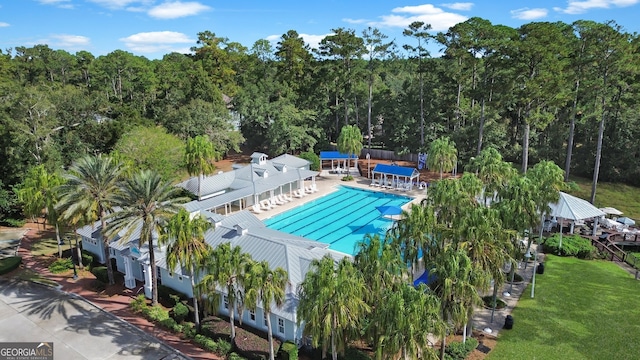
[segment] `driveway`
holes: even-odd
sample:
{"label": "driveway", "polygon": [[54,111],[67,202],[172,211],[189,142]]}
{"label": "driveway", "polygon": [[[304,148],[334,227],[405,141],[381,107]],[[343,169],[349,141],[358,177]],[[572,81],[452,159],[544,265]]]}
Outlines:
{"label": "driveway", "polygon": [[162,359],[188,359],[141,330],[96,307],[87,301],[73,295],[48,287],[24,281],[0,278],[0,342],[54,342],[54,358],[67,360],[78,359],[143,359],[147,360]]}

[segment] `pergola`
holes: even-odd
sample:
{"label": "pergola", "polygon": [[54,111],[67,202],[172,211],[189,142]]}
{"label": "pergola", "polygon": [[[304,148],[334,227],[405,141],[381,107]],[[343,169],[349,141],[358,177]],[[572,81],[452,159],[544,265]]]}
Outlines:
{"label": "pergola", "polygon": [[348,170],[349,164],[347,164],[347,161],[353,160],[357,161],[358,157],[356,154],[345,154],[338,151],[321,151],[320,154],[321,169],[324,169],[324,161],[331,161],[331,170],[336,170],[336,162],[337,164],[337,168],[339,171],[341,162],[343,163],[343,168],[345,171]]}
{"label": "pergola", "polygon": [[404,167],[395,165],[377,164],[372,171],[372,185],[403,189],[408,190],[412,190],[413,186],[419,184],[419,176],[420,174],[418,170],[414,168]]}

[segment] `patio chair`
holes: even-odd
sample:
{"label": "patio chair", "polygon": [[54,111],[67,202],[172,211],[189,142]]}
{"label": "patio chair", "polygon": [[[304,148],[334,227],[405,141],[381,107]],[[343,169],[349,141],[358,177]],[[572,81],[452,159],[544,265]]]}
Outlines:
{"label": "patio chair", "polygon": [[296,198],[301,198],[305,196],[304,190],[300,189],[297,189],[296,191],[295,189],[293,193]]}
{"label": "patio chair", "polygon": [[269,202],[268,200],[264,200],[260,201],[260,207],[261,209],[267,211],[265,210],[270,210],[272,207]]}
{"label": "patio chair", "polygon": [[261,213],[262,213],[262,211],[259,204],[255,204],[250,207],[250,211],[256,214]]}
{"label": "patio chair", "polygon": [[283,195],[285,194],[279,194],[277,197],[278,201],[279,199],[282,204],[289,202],[289,200]]}
{"label": "patio chair", "polygon": [[288,194],[284,194],[282,195],[285,200],[289,202],[293,201],[293,198]]}

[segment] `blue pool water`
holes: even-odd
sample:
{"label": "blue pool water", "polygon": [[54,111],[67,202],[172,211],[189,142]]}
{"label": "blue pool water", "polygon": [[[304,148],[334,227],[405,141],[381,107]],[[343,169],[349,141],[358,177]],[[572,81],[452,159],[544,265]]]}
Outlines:
{"label": "blue pool water", "polygon": [[381,216],[376,207],[383,206],[401,206],[411,201],[409,197],[341,186],[338,190],[327,195],[275,216],[264,221],[267,227],[284,232],[300,236],[328,244],[330,249],[353,255],[356,251],[355,245],[367,234],[379,234],[384,237],[386,230],[392,225],[392,220]]}

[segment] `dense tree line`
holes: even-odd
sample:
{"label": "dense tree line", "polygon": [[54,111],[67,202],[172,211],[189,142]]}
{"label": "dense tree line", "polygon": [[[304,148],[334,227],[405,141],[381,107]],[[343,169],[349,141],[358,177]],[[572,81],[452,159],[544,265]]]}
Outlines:
{"label": "dense tree line", "polygon": [[[545,158],[565,166],[565,173],[640,185],[639,153],[633,142],[640,132],[638,117],[639,38],[612,22],[578,21],[572,24],[544,22],[529,23],[516,28],[492,24],[484,19],[472,18],[436,35],[428,31],[430,25],[418,22],[407,27],[402,49],[377,29],[366,29],[361,35],[350,29],[338,28],[320,42],[319,49],[310,49],[296,31],[290,29],[275,45],[259,39],[250,49],[208,31],[201,32],[191,55],[172,53],[154,61],[120,50],[97,57],[86,51],[71,53],[41,45],[13,49],[0,53],[0,147],[3,214],[11,205],[12,186],[20,183],[31,166],[44,165],[50,172],[64,168],[83,155],[128,151],[127,142],[138,137],[125,134],[147,127],[163,127],[160,131],[183,141],[201,135],[207,136],[222,155],[243,145],[272,155],[322,150],[337,139],[343,125],[352,125],[361,130],[366,145],[403,153],[425,151],[436,138],[449,137],[459,151],[459,163],[466,163],[487,147],[495,148],[508,161],[522,164],[523,170]],[[440,46],[444,56],[434,57],[426,50],[429,43]],[[141,157],[129,153],[122,155],[140,161]]]}

